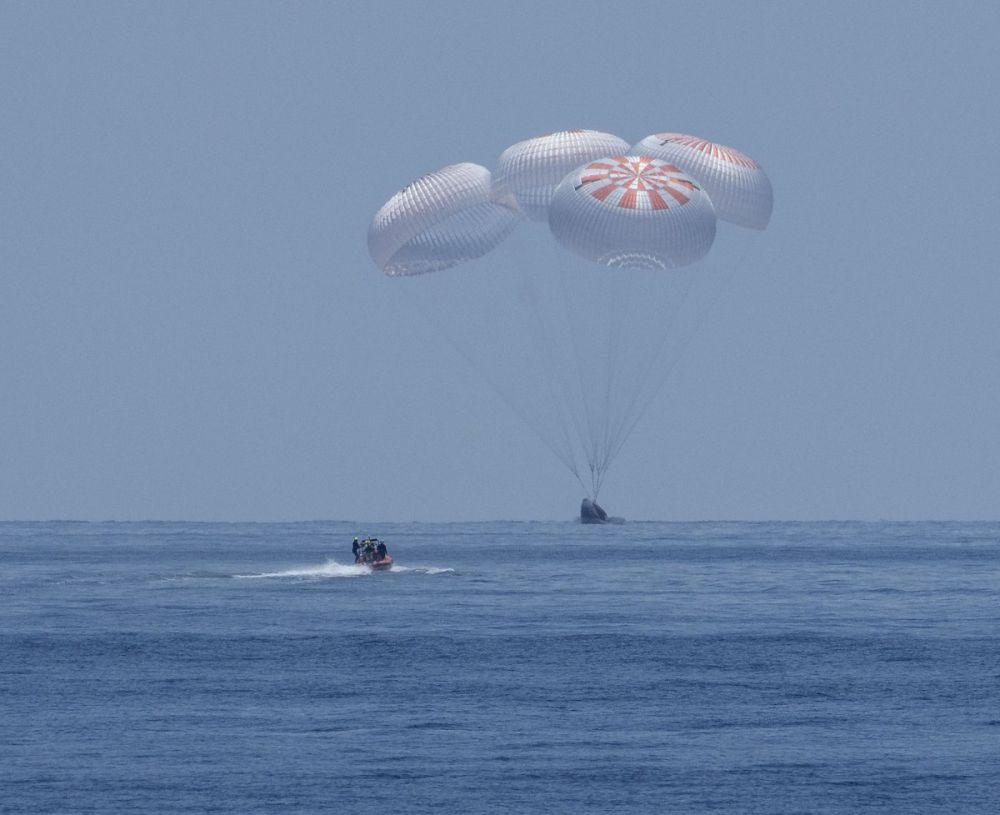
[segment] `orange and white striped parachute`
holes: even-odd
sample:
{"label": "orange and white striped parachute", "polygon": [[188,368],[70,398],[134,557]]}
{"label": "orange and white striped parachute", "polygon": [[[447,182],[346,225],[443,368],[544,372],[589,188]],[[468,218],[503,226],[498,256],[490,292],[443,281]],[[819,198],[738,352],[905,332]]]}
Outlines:
{"label": "orange and white striped parachute", "polygon": [[645,137],[632,148],[633,152],[675,164],[699,183],[711,198],[717,218],[741,226],[762,230],[766,228],[772,212],[773,196],[771,185],[767,175],[757,162],[740,151],[693,136],[675,133],[660,133]]}
{"label": "orange and white striped parachute", "polygon": [[625,156],[617,155],[593,161],[571,172],[556,188],[549,211],[549,226],[554,237],[569,250],[590,260],[608,266],[655,269],[669,269],[694,263],[710,250],[715,236],[716,226],[712,203],[696,181],[672,164],[645,156]]}

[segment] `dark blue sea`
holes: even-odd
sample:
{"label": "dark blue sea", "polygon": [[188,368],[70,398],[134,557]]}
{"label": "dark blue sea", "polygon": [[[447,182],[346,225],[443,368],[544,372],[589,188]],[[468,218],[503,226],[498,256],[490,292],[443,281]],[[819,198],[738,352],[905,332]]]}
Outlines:
{"label": "dark blue sea", "polygon": [[[540,813],[1000,813],[1000,523],[636,523],[590,528],[573,523],[397,524],[0,523],[0,811],[7,813]],[[352,565],[350,539],[365,533],[383,536],[398,565],[387,574]]]}

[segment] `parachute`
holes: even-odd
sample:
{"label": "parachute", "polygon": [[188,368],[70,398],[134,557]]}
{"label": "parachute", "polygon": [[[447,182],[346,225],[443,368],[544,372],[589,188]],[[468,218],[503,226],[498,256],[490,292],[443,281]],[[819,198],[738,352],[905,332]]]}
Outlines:
{"label": "parachute", "polygon": [[516,225],[519,217],[516,204],[512,200],[505,203],[494,198],[491,187],[491,175],[488,169],[472,163],[462,163],[448,166],[419,178],[395,194],[375,215],[369,229],[368,242],[370,255],[382,271],[391,276],[420,274],[441,270],[484,255],[506,238]]}
{"label": "parachute", "polygon": [[586,163],[604,156],[629,152],[629,145],[624,140],[611,134],[590,130],[569,130],[545,135],[519,142],[506,149],[499,157],[494,175],[494,192],[502,198],[509,194],[513,196],[526,216],[534,221],[547,222],[550,202],[557,186],[569,172]]}
{"label": "parachute", "polygon": [[609,266],[641,268],[661,271],[694,263],[709,251],[715,236],[715,214],[710,199],[693,180],[673,165],[649,157],[615,156],[591,162],[569,173],[557,187],[550,204],[549,227],[555,238],[568,249],[597,263]]}
{"label": "parachute", "polygon": [[663,133],[648,136],[636,144],[632,151],[674,164],[698,180],[712,201],[718,218],[740,226],[761,230],[765,229],[769,221],[773,205],[773,192],[768,177],[754,160],[737,150],[693,136],[674,133]]}
{"label": "parachute", "polygon": [[769,180],[757,163],[738,151],[689,136],[658,134],[642,140],[634,148],[618,136],[593,130],[571,130],[518,142],[502,152],[493,171],[465,162],[424,175],[398,192],[376,214],[368,231],[368,249],[379,270],[400,281],[394,286],[410,301],[420,304],[427,316],[596,500],[607,472],[715,298],[738,265],[746,235],[765,229],[774,203]]}

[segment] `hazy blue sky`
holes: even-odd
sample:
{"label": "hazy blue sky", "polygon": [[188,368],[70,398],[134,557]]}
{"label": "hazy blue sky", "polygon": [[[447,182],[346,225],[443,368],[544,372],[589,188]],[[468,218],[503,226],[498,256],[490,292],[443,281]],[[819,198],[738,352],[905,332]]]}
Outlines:
{"label": "hazy blue sky", "polygon": [[368,221],[387,197],[418,174],[462,159],[491,166],[506,145],[543,132],[579,126],[607,130],[631,141],[663,129],[695,133],[750,152],[768,170],[777,196],[772,224],[625,448],[601,494],[608,509],[635,518],[1000,518],[1000,281],[997,276],[999,15],[991,3],[283,3],[2,3],[0,23],[0,518],[373,519],[569,518],[583,495],[574,480],[373,268],[364,243]]}

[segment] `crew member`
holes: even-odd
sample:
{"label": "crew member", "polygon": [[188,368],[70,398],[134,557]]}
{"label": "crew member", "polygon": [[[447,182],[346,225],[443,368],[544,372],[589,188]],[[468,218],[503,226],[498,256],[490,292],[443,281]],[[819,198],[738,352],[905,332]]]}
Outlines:
{"label": "crew member", "polygon": [[380,540],[376,548],[378,560],[384,560],[386,556],[387,552],[387,548],[384,542]]}
{"label": "crew member", "polygon": [[352,552],[354,556],[355,562],[357,562],[359,553],[360,546],[358,537],[356,535],[353,540],[352,548]]}

